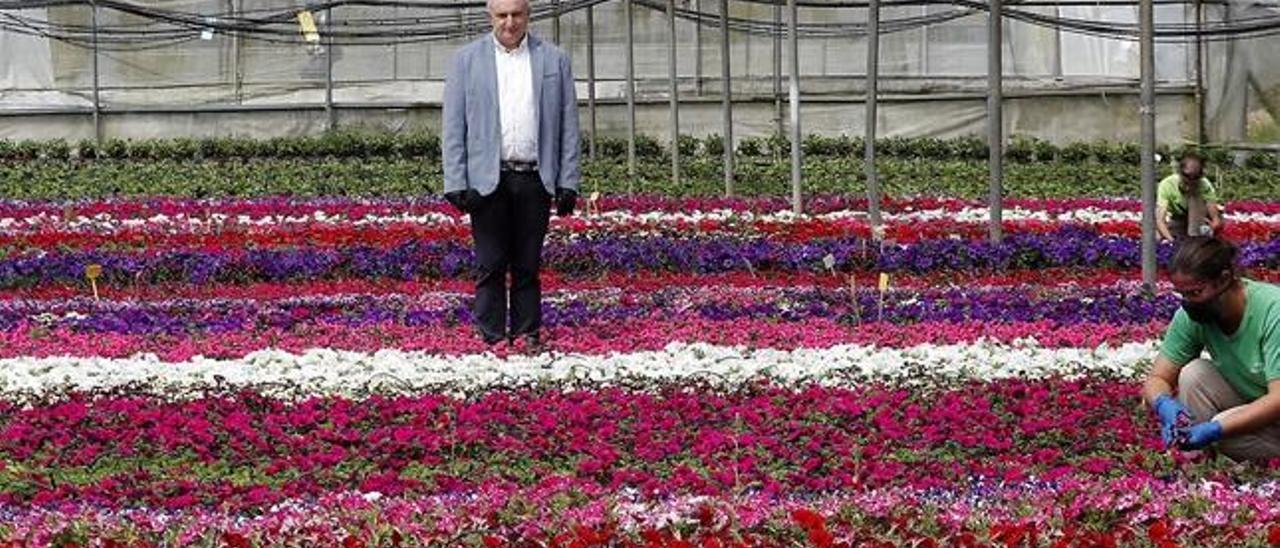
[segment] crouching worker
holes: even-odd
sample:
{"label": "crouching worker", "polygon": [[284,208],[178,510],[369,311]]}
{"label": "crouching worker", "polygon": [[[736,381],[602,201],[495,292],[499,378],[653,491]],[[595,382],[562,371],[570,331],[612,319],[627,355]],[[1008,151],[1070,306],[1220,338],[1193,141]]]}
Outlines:
{"label": "crouching worker", "polygon": [[[1143,397],[1159,417],[1162,437],[1166,447],[1175,446],[1186,451],[1211,448],[1235,460],[1262,460],[1280,457],[1280,287],[1242,277],[1237,262],[1239,251],[1235,245],[1216,237],[1196,237],[1185,240],[1177,249],[1169,267],[1170,282],[1183,301],[1166,332],[1161,348],[1143,388]],[[1207,349],[1210,359],[1200,359],[1203,351]]]}

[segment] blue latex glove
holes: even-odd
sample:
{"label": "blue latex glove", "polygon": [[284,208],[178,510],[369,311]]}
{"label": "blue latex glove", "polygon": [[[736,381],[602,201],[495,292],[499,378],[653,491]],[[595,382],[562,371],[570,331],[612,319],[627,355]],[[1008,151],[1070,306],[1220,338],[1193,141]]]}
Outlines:
{"label": "blue latex glove", "polygon": [[1208,421],[1189,427],[1177,429],[1178,446],[1181,450],[1198,450],[1218,441],[1222,438],[1222,427],[1220,423],[1216,421]]}
{"label": "blue latex glove", "polygon": [[1192,417],[1185,406],[1175,398],[1167,394],[1163,394],[1157,398],[1153,406],[1161,421],[1161,431],[1162,439],[1166,448],[1170,447],[1176,442],[1177,429],[1185,425],[1180,423],[1180,419],[1185,423],[1190,423]]}

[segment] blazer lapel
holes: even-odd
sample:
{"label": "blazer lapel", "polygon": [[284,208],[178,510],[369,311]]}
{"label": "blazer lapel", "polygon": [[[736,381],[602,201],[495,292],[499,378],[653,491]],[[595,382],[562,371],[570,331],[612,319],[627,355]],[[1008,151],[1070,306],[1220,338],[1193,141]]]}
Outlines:
{"label": "blazer lapel", "polygon": [[533,89],[533,101],[535,108],[535,120],[541,120],[540,115],[544,56],[541,46],[541,41],[531,34],[528,34],[528,42],[531,64],[531,82]]}
{"label": "blazer lapel", "polygon": [[501,135],[500,102],[497,78],[496,59],[496,48],[492,34],[485,36],[485,41],[482,47],[480,56],[482,81],[482,89],[487,95],[493,106],[496,134]]}

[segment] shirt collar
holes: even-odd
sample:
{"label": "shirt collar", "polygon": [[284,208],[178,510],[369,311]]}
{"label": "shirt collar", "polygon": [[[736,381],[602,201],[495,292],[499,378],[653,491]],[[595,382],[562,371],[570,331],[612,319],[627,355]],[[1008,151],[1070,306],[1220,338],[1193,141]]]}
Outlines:
{"label": "shirt collar", "polygon": [[526,33],[519,44],[514,50],[508,51],[498,40],[496,34],[491,33],[493,43],[498,53],[502,53],[515,54],[522,53],[528,49],[529,33],[527,30]]}

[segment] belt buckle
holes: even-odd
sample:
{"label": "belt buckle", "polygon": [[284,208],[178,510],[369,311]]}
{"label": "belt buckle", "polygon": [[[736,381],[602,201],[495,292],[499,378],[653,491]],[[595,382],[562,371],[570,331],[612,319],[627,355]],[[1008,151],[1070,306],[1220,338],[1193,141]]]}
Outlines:
{"label": "belt buckle", "polygon": [[502,161],[502,168],[505,170],[515,172],[531,172],[536,171],[537,167],[536,162],[520,161]]}

